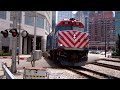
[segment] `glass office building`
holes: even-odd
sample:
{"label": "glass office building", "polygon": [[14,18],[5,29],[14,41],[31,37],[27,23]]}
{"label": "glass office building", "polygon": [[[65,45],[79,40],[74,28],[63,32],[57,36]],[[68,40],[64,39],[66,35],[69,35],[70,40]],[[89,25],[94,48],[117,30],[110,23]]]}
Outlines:
{"label": "glass office building", "polygon": [[57,11],[57,17],[56,15],[57,20],[56,23],[57,23],[61,20],[65,19],[69,19],[73,17],[73,15],[72,11]]}
{"label": "glass office building", "polygon": [[120,35],[120,11],[115,11],[115,29],[116,39],[117,41],[117,37],[119,33]]}

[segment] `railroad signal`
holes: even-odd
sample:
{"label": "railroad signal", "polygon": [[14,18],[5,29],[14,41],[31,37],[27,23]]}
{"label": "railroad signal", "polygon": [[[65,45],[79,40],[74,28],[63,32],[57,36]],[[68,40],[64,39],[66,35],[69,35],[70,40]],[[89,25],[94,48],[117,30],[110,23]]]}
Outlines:
{"label": "railroad signal", "polygon": [[12,33],[12,36],[15,37],[18,35],[17,29],[12,29],[8,32]]}
{"label": "railroad signal", "polygon": [[1,32],[6,39],[8,37],[8,33],[7,28],[6,30],[2,31]]}
{"label": "railroad signal", "polygon": [[25,38],[28,36],[28,33],[25,29],[24,31],[22,31],[21,35],[24,39]]}

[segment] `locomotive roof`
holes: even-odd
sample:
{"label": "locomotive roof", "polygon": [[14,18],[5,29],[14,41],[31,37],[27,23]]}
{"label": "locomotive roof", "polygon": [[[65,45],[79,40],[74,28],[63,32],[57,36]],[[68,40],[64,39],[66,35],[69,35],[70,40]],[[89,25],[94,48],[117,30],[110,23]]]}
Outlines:
{"label": "locomotive roof", "polygon": [[[84,28],[84,27],[83,23],[79,20],[60,20],[62,21],[58,22],[57,26],[65,26],[63,25],[68,26],[73,25],[73,23],[77,22],[81,24],[79,26],[83,28]],[[64,22],[69,22],[69,24],[67,25],[64,24]]]}

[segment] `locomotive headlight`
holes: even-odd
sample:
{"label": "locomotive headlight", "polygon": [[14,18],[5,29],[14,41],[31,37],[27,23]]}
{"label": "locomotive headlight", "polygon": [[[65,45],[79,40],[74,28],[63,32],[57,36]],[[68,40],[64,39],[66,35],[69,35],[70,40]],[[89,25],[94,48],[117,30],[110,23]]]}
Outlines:
{"label": "locomotive headlight", "polygon": [[63,46],[61,43],[60,46]]}

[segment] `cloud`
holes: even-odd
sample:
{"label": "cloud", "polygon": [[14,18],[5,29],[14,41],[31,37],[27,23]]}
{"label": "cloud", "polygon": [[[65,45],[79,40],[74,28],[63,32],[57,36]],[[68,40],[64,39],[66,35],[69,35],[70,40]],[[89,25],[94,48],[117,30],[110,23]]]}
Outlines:
{"label": "cloud", "polygon": [[115,17],[115,11],[113,11],[113,17]]}
{"label": "cloud", "polygon": [[75,14],[78,12],[76,11],[71,12],[74,14]]}

